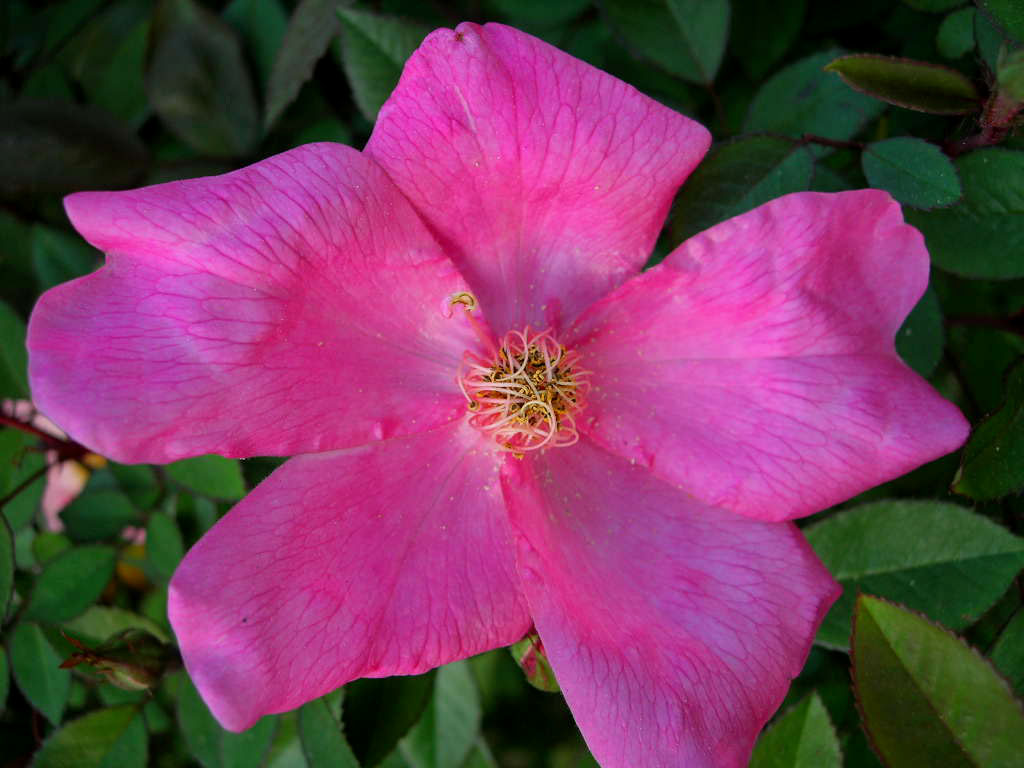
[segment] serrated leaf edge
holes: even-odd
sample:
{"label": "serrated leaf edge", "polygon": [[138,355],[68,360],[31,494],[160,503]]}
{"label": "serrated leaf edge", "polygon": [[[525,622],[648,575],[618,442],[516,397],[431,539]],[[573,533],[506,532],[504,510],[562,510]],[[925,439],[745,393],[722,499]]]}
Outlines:
{"label": "serrated leaf edge", "polygon": [[[903,604],[888,600],[882,597],[858,591],[851,624],[850,647],[850,665],[851,685],[855,706],[859,715],[861,728],[871,749],[885,768],[894,768],[884,757],[875,742],[872,734],[867,725],[867,720],[862,706],[860,693],[855,672],[856,668],[857,609],[865,598],[875,600],[897,608],[921,619],[927,624],[952,637],[990,669],[1003,687],[1011,701],[1024,717],[1024,704],[1017,698],[1013,689],[1006,678],[994,664],[975,647],[965,641],[963,637],[930,618],[925,614],[910,608]],[[964,748],[956,734],[952,732],[944,719],[936,711],[936,718],[948,732],[951,739],[961,748],[962,754],[969,757],[970,753]],[[923,697],[933,709],[931,702],[927,697]]]}

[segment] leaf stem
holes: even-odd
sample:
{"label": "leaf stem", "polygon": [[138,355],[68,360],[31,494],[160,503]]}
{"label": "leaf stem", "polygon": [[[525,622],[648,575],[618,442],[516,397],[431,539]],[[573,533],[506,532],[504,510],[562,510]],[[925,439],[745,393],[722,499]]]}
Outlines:
{"label": "leaf stem", "polygon": [[813,134],[804,133],[799,141],[803,144],[807,144],[812,143],[839,149],[851,149],[861,151],[867,146],[862,142],[841,140],[837,140]]}

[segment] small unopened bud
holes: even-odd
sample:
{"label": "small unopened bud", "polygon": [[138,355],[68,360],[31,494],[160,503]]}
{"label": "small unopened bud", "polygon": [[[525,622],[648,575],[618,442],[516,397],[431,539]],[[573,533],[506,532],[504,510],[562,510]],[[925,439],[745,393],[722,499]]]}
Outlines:
{"label": "small unopened bud", "polygon": [[112,636],[105,642],[93,648],[89,647],[69,636],[65,636],[78,650],[59,666],[64,670],[83,663],[91,665],[113,685],[126,690],[145,690],[156,686],[165,673],[177,668],[180,662],[175,649],[143,629],[126,629]]}
{"label": "small unopened bud", "polygon": [[517,663],[523,671],[528,682],[537,689],[548,692],[559,692],[560,688],[544,650],[540,637],[534,632],[530,632],[520,641],[510,646],[510,650]]}

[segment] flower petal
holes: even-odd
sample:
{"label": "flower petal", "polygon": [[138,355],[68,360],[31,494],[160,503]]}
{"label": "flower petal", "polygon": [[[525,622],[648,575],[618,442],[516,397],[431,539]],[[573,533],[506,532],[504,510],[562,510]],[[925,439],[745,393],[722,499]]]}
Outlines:
{"label": "flower petal", "polygon": [[356,678],[421,673],[436,666],[518,640],[530,626],[515,570],[513,551],[497,473],[500,458],[487,449],[479,434],[462,421],[428,432],[335,452],[292,458],[223,518],[187,555],[172,580],[168,609],[187,669],[214,715],[227,729],[243,730],[263,715],[289,710]]}
{"label": "flower petal", "polygon": [[919,233],[903,223],[899,207],[885,192],[866,190],[835,195],[804,193],[784,197],[717,226],[683,244],[662,265],[633,280],[586,312],[568,337],[592,372],[593,389],[580,427],[609,450],[643,464],[706,503],[765,520],[789,519],[818,511],[956,449],[965,440],[969,427],[959,411],[900,361],[894,349],[894,334],[927,285],[928,256]]}
{"label": "flower petal", "polygon": [[69,216],[82,234],[109,255],[105,268],[45,293],[34,311],[29,328],[30,374],[36,404],[78,441],[122,462],[159,462],[210,452],[241,456],[326,450],[430,428],[460,415],[463,405],[454,380],[460,356],[472,337],[464,322],[443,317],[444,299],[465,284],[385,173],[362,154],[337,144],[306,145],[224,176],[170,183],[127,192],[77,193],[66,200]]}
{"label": "flower petal", "polygon": [[580,311],[639,270],[651,252],[675,191],[707,151],[711,137],[701,125],[660,105],[624,83],[535,38],[500,24],[468,25],[434,31],[408,61],[397,89],[382,109],[366,151],[381,163],[423,216],[478,295],[497,333],[526,326],[565,328]]}
{"label": "flower petal", "polygon": [[793,524],[759,522],[703,505],[642,469],[583,440],[572,448],[552,451],[510,467],[502,477],[513,525],[520,532],[519,567],[532,616],[558,681],[588,745],[602,768],[732,768],[746,765],[757,733],[781,703],[791,680],[800,672],[821,619],[840,591]]}

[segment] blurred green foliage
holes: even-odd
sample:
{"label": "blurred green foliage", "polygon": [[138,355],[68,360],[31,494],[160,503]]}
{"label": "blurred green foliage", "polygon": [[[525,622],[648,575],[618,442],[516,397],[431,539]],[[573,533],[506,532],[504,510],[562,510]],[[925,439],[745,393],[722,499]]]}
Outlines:
{"label": "blurred green foliage", "polygon": [[[1019,697],[1024,691],[1024,501],[1021,353],[1024,348],[1024,147],[1017,128],[1023,13],[1012,0],[872,0],[840,4],[825,0],[375,0],[231,0],[5,0],[0,15],[0,398],[27,399],[25,321],[40,292],[97,268],[103,257],[71,232],[60,197],[76,190],[121,188],[228,171],[303,142],[334,141],[362,146],[407,57],[430,29],[467,20],[511,23],[605,70],[711,127],[717,144],[678,197],[653,263],[685,237],[784,193],[877,186],[891,191],[924,234],[934,260],[933,283],[897,338],[899,354],[980,425],[963,455],[940,460],[810,521],[808,538],[847,590],[826,619],[804,671],[753,753],[755,767],[874,768],[873,742],[891,765],[1007,765],[1022,754]],[[185,551],[235,502],[279,464],[279,459],[200,457],[164,467],[120,466],[46,434],[45,425],[7,403],[0,431],[0,739],[5,765],[340,768],[586,768],[593,763],[560,696],[529,687],[508,651],[500,650],[419,677],[358,681],[295,712],[265,718],[244,735],[226,733],[214,721],[184,672],[166,663],[151,690],[123,690],[101,673],[113,637],[142,637],[173,661],[173,643],[166,616],[167,582]],[[83,485],[61,513],[41,508],[48,464],[60,464]],[[856,616],[853,673],[858,699],[850,686],[850,631]],[[976,652],[932,623],[963,633]],[[60,668],[76,652],[92,660]],[[858,592],[902,603],[920,615]]]}

